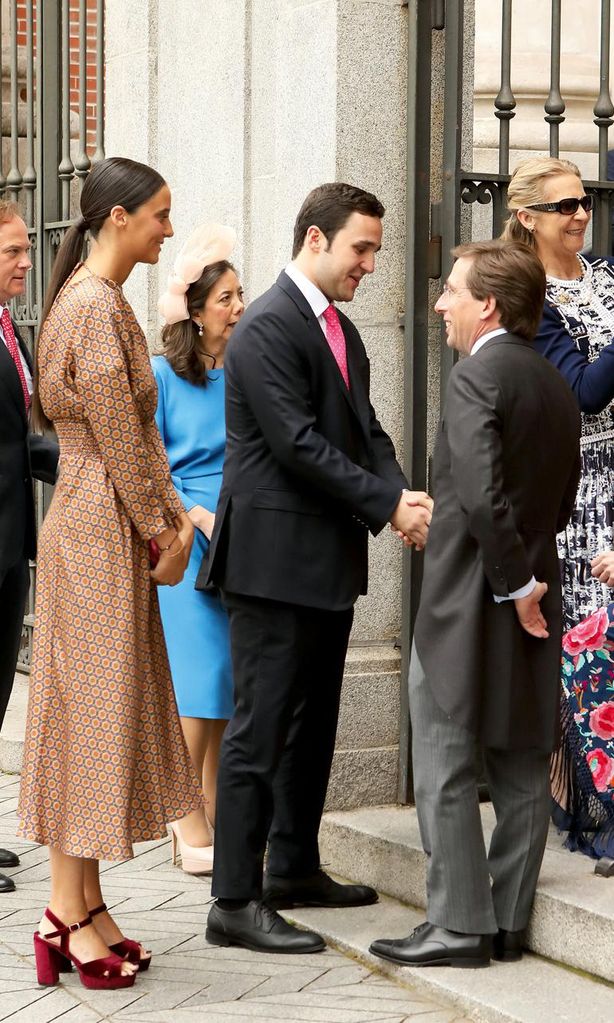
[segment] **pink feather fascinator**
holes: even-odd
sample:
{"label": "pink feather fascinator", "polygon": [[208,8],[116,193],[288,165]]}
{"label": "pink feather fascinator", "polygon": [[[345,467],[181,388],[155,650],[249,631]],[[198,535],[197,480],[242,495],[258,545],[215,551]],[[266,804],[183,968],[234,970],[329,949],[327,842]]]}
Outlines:
{"label": "pink feather fascinator", "polygon": [[236,233],[232,228],[213,222],[207,222],[192,232],[180,250],[175,260],[172,271],[168,278],[167,286],[158,303],[158,309],[166,324],[173,324],[189,318],[187,302],[187,292],[190,285],[199,279],[205,267],[222,260],[228,259],[234,248],[236,241]]}

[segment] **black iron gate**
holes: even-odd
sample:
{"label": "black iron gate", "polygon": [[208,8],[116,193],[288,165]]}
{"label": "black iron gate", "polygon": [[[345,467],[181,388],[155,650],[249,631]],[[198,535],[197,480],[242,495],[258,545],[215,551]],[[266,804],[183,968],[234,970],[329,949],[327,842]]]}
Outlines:
{"label": "black iron gate", "polygon": [[[0,16],[0,35],[2,43],[1,77],[3,92],[0,167],[0,193],[17,201],[31,238],[33,264],[24,298],[14,304],[13,315],[32,350],[49,271],[65,229],[75,212],[80,186],[93,161],[103,158],[103,0],[11,0],[0,9],[9,15]],[[34,565],[19,662],[20,670],[29,670],[35,589],[35,569]],[[37,485],[37,515],[40,524],[47,496],[41,484]]]}
{"label": "black iron gate", "polygon": [[[439,376],[439,405],[454,358],[431,314],[433,302],[451,267],[451,248],[474,237],[475,209],[490,209],[490,221],[485,229],[484,216],[479,217],[479,237],[500,235],[506,215],[506,197],[510,166],[510,121],[515,117],[517,104],[513,89],[515,56],[512,40],[513,0],[502,0],[500,18],[500,56],[499,89],[493,100],[492,117],[498,119],[498,168],[485,174],[473,169],[473,61],[476,32],[474,0],[408,0],[407,252],[405,449],[407,470],[414,489],[428,489],[428,437],[426,409],[434,375]],[[612,209],[614,205],[614,181],[608,179],[608,133],[614,121],[614,108],[610,92],[610,56],[611,0],[595,0],[594,13],[599,15],[599,76],[594,89],[593,120],[595,127],[593,152],[598,155],[598,179],[584,181],[586,190],[596,196],[591,248],[597,253],[612,252]],[[550,86],[543,98],[543,139],[540,150],[559,156],[559,127],[565,120],[566,102],[561,87],[562,0],[550,0]],[[399,801],[412,800],[410,753],[411,740],[406,687],[410,643],[403,641]],[[421,581],[421,557],[406,556],[403,578],[403,638],[410,637],[418,606]],[[443,130],[439,141],[437,120],[443,108]]]}

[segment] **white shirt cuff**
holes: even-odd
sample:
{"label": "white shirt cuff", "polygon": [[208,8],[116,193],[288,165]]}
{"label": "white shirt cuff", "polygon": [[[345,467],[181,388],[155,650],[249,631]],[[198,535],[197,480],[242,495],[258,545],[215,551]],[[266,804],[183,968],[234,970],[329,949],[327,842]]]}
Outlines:
{"label": "white shirt cuff", "polygon": [[531,594],[537,584],[537,582],[534,576],[532,576],[529,582],[522,587],[512,592],[507,596],[503,596],[493,595],[495,603],[501,603],[510,600],[520,599]]}

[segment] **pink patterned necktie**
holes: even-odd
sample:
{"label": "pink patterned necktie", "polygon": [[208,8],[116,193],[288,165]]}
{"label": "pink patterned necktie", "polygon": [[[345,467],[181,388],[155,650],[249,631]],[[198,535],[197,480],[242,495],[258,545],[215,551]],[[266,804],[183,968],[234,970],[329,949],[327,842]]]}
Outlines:
{"label": "pink patterned necktie", "polygon": [[20,379],[27,413],[29,411],[31,400],[28,389],[18,344],[14,331],[8,307],[4,307],[0,320],[0,324],[2,328],[7,348],[15,364]]}
{"label": "pink patterned necktie", "polygon": [[322,313],[326,323],[326,335],[327,341],[336,361],[346,385],[349,390],[349,377],[347,365],[346,340],[342,329],[337,311],[334,305],[330,304]]}

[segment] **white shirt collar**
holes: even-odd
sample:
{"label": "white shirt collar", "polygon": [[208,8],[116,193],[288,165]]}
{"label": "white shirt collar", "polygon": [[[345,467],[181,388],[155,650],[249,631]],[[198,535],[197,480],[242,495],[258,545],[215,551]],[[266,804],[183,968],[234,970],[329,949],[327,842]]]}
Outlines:
{"label": "white shirt collar", "polygon": [[329,300],[320,290],[292,261],[285,267],[285,272],[301,292],[309,304],[316,317],[320,318],[326,309],[331,304]]}
{"label": "white shirt collar", "polygon": [[498,336],[509,332],[504,327],[500,327],[481,336],[474,344],[470,352],[470,356],[475,355],[484,344],[491,339]]}

